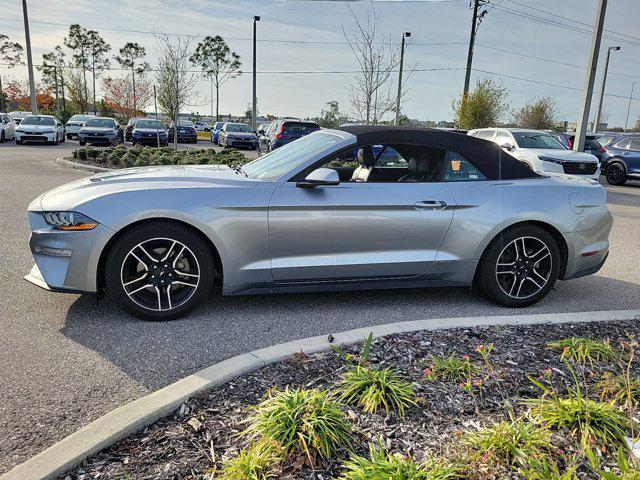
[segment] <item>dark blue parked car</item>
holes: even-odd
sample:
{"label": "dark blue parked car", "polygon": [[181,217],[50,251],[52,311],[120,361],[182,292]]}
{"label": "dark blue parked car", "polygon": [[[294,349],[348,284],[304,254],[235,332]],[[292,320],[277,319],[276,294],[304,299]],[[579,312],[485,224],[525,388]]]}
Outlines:
{"label": "dark blue parked car", "polygon": [[219,133],[222,128],[225,124],[227,122],[216,122],[211,128],[210,132],[211,138],[211,142],[218,145],[219,143]]}
{"label": "dark blue parked car", "polygon": [[275,120],[270,124],[266,130],[260,130],[257,132],[260,137],[260,146],[262,151],[268,152],[288,143],[320,129],[320,125],[315,122],[296,119],[282,119]]}
{"label": "dark blue parked car", "polygon": [[640,136],[620,136],[611,141],[604,149],[602,156],[602,170],[608,183],[612,185],[622,185],[629,179],[636,179],[640,180]]}

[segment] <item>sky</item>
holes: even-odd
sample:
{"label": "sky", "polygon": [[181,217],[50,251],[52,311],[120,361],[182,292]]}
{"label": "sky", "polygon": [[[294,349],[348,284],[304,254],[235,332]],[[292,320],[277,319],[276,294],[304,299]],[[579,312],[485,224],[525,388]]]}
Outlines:
{"label": "sky", "polygon": [[[328,101],[337,100],[344,114],[352,113],[348,99],[357,64],[344,36],[354,33],[354,19],[345,2],[313,0],[183,0],[28,0],[34,63],[39,63],[43,54],[62,44],[69,25],[75,23],[98,30],[112,47],[112,55],[128,41],[137,42],[147,48],[147,62],[156,65],[154,32],[199,36],[220,35],[241,58],[243,74],[225,84],[220,93],[220,113],[242,114],[251,101],[252,37],[253,15],[259,15],[257,57],[257,90],[259,113],[300,117],[317,116]],[[518,108],[536,96],[552,96],[556,101],[559,120],[576,121],[580,105],[598,0],[490,0],[488,11],[478,30],[472,82],[485,78],[496,80],[508,89],[511,108]],[[399,43],[403,32],[411,31],[413,43],[406,48],[405,66],[418,66],[406,83],[408,94],[402,112],[411,118],[440,121],[452,119],[451,101],[459,95],[463,85],[471,18],[468,0],[375,1],[379,17],[377,28],[379,40]],[[640,0],[609,0],[603,41],[598,69],[602,70],[607,46],[619,45],[623,49],[612,53],[606,87],[603,114],[610,126],[624,126],[633,81],[638,81],[631,107],[630,125],[640,114]],[[24,45],[21,0],[2,0],[3,7],[0,13],[0,32]],[[209,114],[211,100],[209,80],[198,81],[198,96],[185,111]],[[2,78],[26,79],[26,67],[9,68],[0,64]],[[361,19],[371,10],[370,2],[352,2],[348,4]],[[596,78],[596,93],[602,89],[601,71]],[[114,71],[108,75],[121,76],[124,72]],[[595,96],[591,117],[595,114]],[[202,38],[195,38],[193,48]]]}

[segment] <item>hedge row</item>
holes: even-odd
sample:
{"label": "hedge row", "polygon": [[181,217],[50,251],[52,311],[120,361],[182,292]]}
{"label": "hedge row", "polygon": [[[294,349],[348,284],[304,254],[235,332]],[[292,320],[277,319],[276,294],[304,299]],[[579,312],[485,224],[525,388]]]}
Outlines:
{"label": "hedge row", "polygon": [[169,147],[159,148],[152,148],[144,146],[137,146],[129,148],[121,146],[96,149],[91,147],[77,148],[73,153],[73,159],[78,162],[98,166],[110,168],[121,168],[145,166],[203,164],[223,164],[227,165],[247,163],[249,160],[239,151],[232,149],[226,149],[218,153],[211,149],[180,151],[176,151]]}

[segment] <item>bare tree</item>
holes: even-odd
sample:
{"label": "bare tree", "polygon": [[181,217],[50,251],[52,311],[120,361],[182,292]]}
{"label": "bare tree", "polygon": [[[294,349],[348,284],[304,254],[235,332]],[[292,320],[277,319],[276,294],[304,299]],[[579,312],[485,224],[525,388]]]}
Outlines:
{"label": "bare tree", "polygon": [[177,123],[180,109],[190,105],[196,94],[196,87],[199,76],[190,70],[191,65],[190,58],[190,49],[195,37],[179,36],[174,38],[161,34],[156,34],[156,55],[158,59],[158,66],[156,75],[157,85],[157,99],[162,111],[173,119],[176,127],[174,131],[174,143],[177,149]]}
{"label": "bare tree", "polygon": [[[391,42],[391,38],[382,42],[378,40],[376,25],[380,18],[380,14],[371,2],[371,10],[362,21],[347,3],[347,7],[353,16],[355,25],[355,35],[349,34],[343,25],[343,33],[356,59],[360,70],[351,86],[349,101],[355,114],[367,124],[377,124],[385,114],[395,111],[397,97],[394,93],[392,74],[399,65],[399,47]],[[416,67],[409,69],[404,81],[409,78],[410,74]]]}

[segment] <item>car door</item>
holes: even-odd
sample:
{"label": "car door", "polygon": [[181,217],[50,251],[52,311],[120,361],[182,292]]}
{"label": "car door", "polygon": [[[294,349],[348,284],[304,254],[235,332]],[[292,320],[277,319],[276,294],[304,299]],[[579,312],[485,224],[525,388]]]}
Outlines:
{"label": "car door", "polygon": [[631,142],[628,150],[623,153],[623,157],[627,166],[627,173],[636,175],[640,174],[640,138],[633,138]]}
{"label": "car door", "polygon": [[[431,182],[402,183],[396,180],[358,182],[344,181],[334,186],[319,186],[315,188],[299,188],[294,181],[287,181],[275,190],[269,205],[269,231],[272,275],[275,282],[343,281],[363,279],[404,278],[423,275],[433,263],[450,225],[453,214],[454,198],[445,183]],[[386,167],[398,170],[390,165],[386,158]]]}

